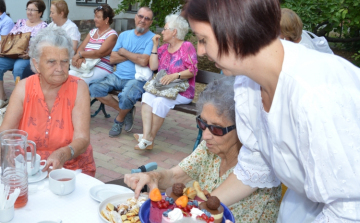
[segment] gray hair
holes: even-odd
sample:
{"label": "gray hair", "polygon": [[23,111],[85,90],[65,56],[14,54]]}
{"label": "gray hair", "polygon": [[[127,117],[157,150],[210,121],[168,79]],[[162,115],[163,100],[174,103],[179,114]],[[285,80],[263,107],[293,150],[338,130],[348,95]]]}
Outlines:
{"label": "gray hair", "polygon": [[219,116],[224,116],[228,120],[235,124],[235,110],[234,91],[233,86],[235,81],[235,77],[223,77],[208,84],[204,91],[200,95],[198,100],[196,104],[197,112],[198,116],[202,113],[204,105],[209,104],[213,105],[216,109]]}
{"label": "gray hair", "polygon": [[73,48],[73,44],[71,39],[66,32],[66,31],[59,27],[48,27],[43,29],[42,29],[38,32],[36,36],[31,38],[30,43],[30,48],[29,52],[31,68],[34,72],[37,72],[34,65],[32,60],[30,59],[34,58],[38,63],[42,53],[42,48],[45,46],[54,46],[60,48],[64,48],[68,50],[69,58],[70,60],[74,54]]}
{"label": "gray hair", "polygon": [[168,28],[175,29],[177,30],[177,35],[176,37],[180,40],[184,40],[185,36],[188,32],[189,28],[189,24],[188,23],[182,16],[173,14],[169,14],[171,15],[167,15],[165,19],[165,23],[168,23]]}

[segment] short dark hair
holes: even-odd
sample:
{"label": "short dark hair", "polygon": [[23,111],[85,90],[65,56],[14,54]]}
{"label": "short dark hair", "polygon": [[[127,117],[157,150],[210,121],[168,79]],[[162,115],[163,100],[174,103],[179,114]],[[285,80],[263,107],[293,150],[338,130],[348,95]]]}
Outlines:
{"label": "short dark hair", "polygon": [[111,25],[113,21],[113,17],[115,16],[113,9],[107,4],[102,4],[102,5],[97,7],[97,8],[94,9],[94,13],[96,13],[98,11],[102,11],[103,13],[103,19],[109,18],[109,24]]}
{"label": "short dark hair", "polygon": [[227,55],[232,48],[238,58],[244,57],[257,54],[262,48],[268,45],[280,35],[280,25],[281,13],[279,0],[188,0],[183,9],[183,16],[190,20],[210,23],[215,35],[219,48],[218,56]]}
{"label": "short dark hair", "polygon": [[26,7],[28,7],[28,5],[33,4],[37,7],[39,11],[37,12],[42,13],[40,17],[41,19],[43,15],[46,8],[46,6],[44,2],[42,1],[44,0],[29,0],[27,3]]}
{"label": "short dark hair", "polygon": [[0,11],[1,13],[5,13],[6,11],[6,5],[4,0],[0,0]]}

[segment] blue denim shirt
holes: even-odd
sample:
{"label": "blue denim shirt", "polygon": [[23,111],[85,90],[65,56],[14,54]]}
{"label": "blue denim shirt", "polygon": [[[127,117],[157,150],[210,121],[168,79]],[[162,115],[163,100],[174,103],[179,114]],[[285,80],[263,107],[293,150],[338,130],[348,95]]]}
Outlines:
{"label": "blue denim shirt", "polygon": [[[14,24],[14,23],[10,17],[4,12],[0,17],[0,35],[1,35],[8,35],[12,28],[13,28]],[[1,36],[0,36],[0,40],[1,40]]]}

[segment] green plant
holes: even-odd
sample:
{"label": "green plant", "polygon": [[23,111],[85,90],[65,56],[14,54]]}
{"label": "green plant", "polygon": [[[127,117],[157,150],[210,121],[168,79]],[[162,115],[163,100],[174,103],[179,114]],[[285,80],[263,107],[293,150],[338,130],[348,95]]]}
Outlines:
{"label": "green plant", "polygon": [[304,28],[311,31],[320,36],[326,36],[329,42],[349,42],[360,41],[360,37],[359,33],[360,27],[360,0],[284,0],[282,4],[282,8],[290,8],[298,14],[304,23]]}
{"label": "green plant", "polygon": [[120,4],[118,4],[118,8],[115,9],[115,13],[118,14],[121,12],[124,12],[128,10],[129,6],[134,4],[138,2],[140,7],[145,6],[147,6],[151,8],[154,14],[154,17],[152,25],[150,29],[153,31],[155,30],[156,26],[163,27],[165,24],[165,17],[170,14],[173,13],[177,13],[181,11],[183,6],[185,2],[185,0],[157,0],[153,1],[149,0],[122,0]]}
{"label": "green plant", "polygon": [[360,50],[351,57],[355,60],[355,64],[360,67]]}

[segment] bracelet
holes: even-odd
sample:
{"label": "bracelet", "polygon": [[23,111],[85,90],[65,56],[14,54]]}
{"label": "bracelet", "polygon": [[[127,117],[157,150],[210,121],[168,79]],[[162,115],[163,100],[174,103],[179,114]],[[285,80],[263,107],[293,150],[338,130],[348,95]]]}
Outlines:
{"label": "bracelet", "polygon": [[151,52],[151,54],[157,54],[157,52]]}
{"label": "bracelet", "polygon": [[80,58],[83,58],[80,52],[80,50],[78,53]]}
{"label": "bracelet", "polygon": [[74,150],[72,146],[68,145],[69,149],[70,147],[71,155],[71,160],[73,158],[74,154]]}

